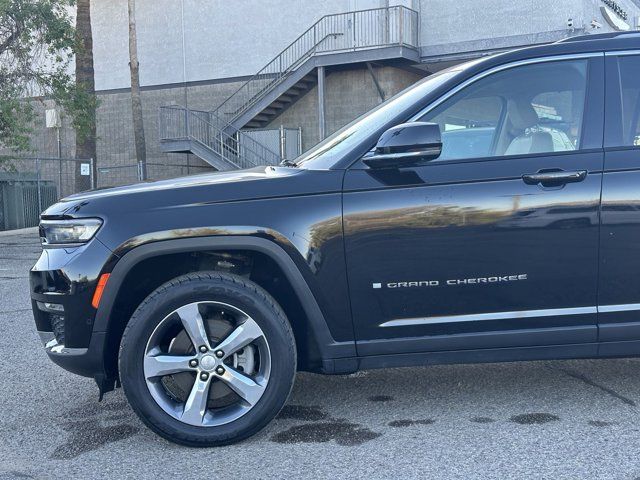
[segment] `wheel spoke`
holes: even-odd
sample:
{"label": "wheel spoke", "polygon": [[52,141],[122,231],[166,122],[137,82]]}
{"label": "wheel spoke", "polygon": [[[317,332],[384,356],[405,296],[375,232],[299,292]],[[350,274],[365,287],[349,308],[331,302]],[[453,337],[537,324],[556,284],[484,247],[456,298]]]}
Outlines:
{"label": "wheel spoke", "polygon": [[229,367],[225,371],[223,375],[218,377],[223,381],[251,406],[253,406],[261,397],[266,387],[266,385],[259,384],[247,376]]}
{"label": "wheel spoke", "polygon": [[215,350],[223,350],[225,359],[236,352],[264,335],[261,329],[253,319],[249,318],[237,327],[222,341],[215,348]]}
{"label": "wheel spoke", "polygon": [[193,304],[186,305],[180,308],[176,311],[180,318],[184,328],[196,349],[203,345],[210,348],[203,320],[198,308],[198,304],[192,303]]}
{"label": "wheel spoke", "polygon": [[190,370],[189,361],[194,357],[188,356],[160,355],[154,356],[146,355],[144,359],[144,370],[146,378],[150,378],[172,374]]}
{"label": "wheel spoke", "polygon": [[187,400],[181,417],[181,420],[192,425],[202,425],[207,406],[209,388],[211,383],[211,376],[206,380],[202,380],[200,376],[196,376],[193,387]]}

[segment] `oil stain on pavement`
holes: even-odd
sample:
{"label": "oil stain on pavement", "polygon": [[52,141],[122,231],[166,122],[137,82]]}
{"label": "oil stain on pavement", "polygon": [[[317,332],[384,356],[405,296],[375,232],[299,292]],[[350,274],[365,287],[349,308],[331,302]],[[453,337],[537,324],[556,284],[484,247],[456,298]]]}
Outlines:
{"label": "oil stain on pavement", "polygon": [[587,423],[591,426],[600,427],[604,427],[611,426],[616,424],[617,423],[613,422],[598,420],[591,420]]}
{"label": "oil stain on pavement", "polygon": [[548,413],[524,413],[526,414],[515,415],[510,418],[510,421],[522,425],[538,425],[560,420],[558,416]]}
{"label": "oil stain on pavement", "polygon": [[62,424],[62,428],[69,433],[69,437],[66,442],[56,448],[50,458],[68,460],[76,457],[82,454],[96,449],[108,443],[114,442],[125,439],[137,433],[140,428],[127,424],[118,424],[110,426],[103,426],[98,419],[89,419],[78,421],[70,421]]}
{"label": "oil stain on pavement", "polygon": [[368,400],[372,402],[386,402],[393,401],[394,399],[395,398],[387,395],[374,395],[376,396],[372,396],[368,397]]}
{"label": "oil stain on pavement", "polygon": [[[96,449],[106,444],[126,439],[139,432],[139,427],[129,423],[134,416],[127,414],[128,407],[125,401],[118,401],[111,403],[89,403],[70,410],[65,416],[66,420],[61,423],[62,428],[69,434],[65,443],[57,446],[50,458],[67,460]],[[294,405],[285,405],[277,417],[278,420],[295,420],[309,423],[295,425],[272,436],[270,441],[282,444],[313,443],[324,443],[333,441],[342,446],[357,446],[380,437],[382,433],[376,432],[362,425],[345,420],[332,418],[321,407],[313,405]],[[539,425],[561,420],[556,414],[538,412],[514,415],[508,420],[519,425]],[[435,423],[434,419],[400,419],[387,422],[388,427],[399,428],[431,425]],[[385,394],[367,397],[370,402],[389,402],[395,399]],[[497,421],[491,417],[475,416],[470,421],[479,424],[488,424]],[[592,419],[588,424],[595,427],[607,427],[615,423]]]}
{"label": "oil stain on pavement", "polygon": [[272,436],[270,441],[283,444],[310,443],[324,443],[334,440],[338,445],[347,446],[356,446],[377,438],[382,435],[358,424],[341,419],[333,419],[323,410],[319,406],[287,405],[281,411],[276,419],[283,420],[291,419],[311,422],[305,424],[295,425]]}
{"label": "oil stain on pavement", "polygon": [[[284,444],[307,443],[324,443],[334,440],[338,445],[349,446],[360,445],[383,435],[360,425],[343,420],[330,418],[328,414],[317,406],[287,405],[278,416],[277,419],[290,419],[306,421],[310,423],[293,426],[272,436],[271,441]],[[521,425],[540,425],[561,420],[559,416],[549,413],[538,412],[513,415],[509,420],[514,423]],[[435,424],[435,419],[402,419],[390,421],[387,425],[394,428],[403,428],[415,426],[425,426]],[[479,424],[487,424],[496,422],[494,418],[479,416],[471,417],[470,421]],[[382,402],[394,400],[391,396],[380,396],[368,397],[368,401]],[[588,424],[595,426],[606,426],[607,422],[592,421]]]}
{"label": "oil stain on pavement", "polygon": [[471,422],[482,424],[494,423],[495,419],[489,417],[477,416],[470,419]]}
{"label": "oil stain on pavement", "polygon": [[271,440],[277,443],[287,444],[304,443],[324,443],[334,440],[338,445],[347,446],[353,446],[360,445],[381,436],[381,434],[360,425],[341,420],[334,420],[332,421],[312,423],[294,426],[271,437]]}
{"label": "oil stain on pavement", "polygon": [[35,479],[36,477],[30,474],[18,471],[19,470],[11,470],[7,471],[0,471],[0,480],[6,480],[27,479]]}
{"label": "oil stain on pavement", "polygon": [[128,408],[126,401],[116,401],[114,402],[90,402],[70,410],[65,415],[65,417],[70,419],[85,418],[89,418],[107,413],[120,412]]}
{"label": "oil stain on pavement", "polygon": [[432,419],[425,419],[417,420],[405,419],[403,420],[395,420],[388,423],[388,427],[389,426],[397,428],[402,427],[408,427],[416,425],[430,425],[436,422]]}
{"label": "oil stain on pavement", "polygon": [[127,405],[124,401],[109,403],[90,403],[70,410],[65,416],[68,420],[61,422],[62,429],[68,433],[66,442],[56,447],[50,458],[53,459],[66,460],[74,458],[82,454],[96,449],[106,444],[122,440],[138,433],[140,428],[125,422],[134,418],[126,413]]}

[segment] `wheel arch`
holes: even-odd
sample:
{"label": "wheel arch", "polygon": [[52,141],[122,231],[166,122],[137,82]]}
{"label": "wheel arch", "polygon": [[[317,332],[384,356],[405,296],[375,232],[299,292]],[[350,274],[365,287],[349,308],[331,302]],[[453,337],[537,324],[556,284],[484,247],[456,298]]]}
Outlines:
{"label": "wheel arch", "polygon": [[110,359],[118,349],[121,334],[114,325],[126,325],[129,319],[114,319],[114,308],[123,293],[122,289],[130,273],[145,260],[177,254],[212,251],[244,251],[253,252],[265,256],[275,263],[290,285],[305,315],[304,327],[309,329],[309,336],[313,339],[317,352],[307,351],[299,351],[299,357],[306,358],[309,370],[335,374],[335,363],[333,359],[355,357],[355,342],[336,342],[332,336],[323,313],[302,273],[291,257],[281,246],[270,240],[260,237],[232,235],[172,239],[145,243],[129,250],[116,262],[112,270],[97,311],[93,329],[94,333],[103,332],[105,342],[103,355],[107,375],[114,375],[118,372]]}

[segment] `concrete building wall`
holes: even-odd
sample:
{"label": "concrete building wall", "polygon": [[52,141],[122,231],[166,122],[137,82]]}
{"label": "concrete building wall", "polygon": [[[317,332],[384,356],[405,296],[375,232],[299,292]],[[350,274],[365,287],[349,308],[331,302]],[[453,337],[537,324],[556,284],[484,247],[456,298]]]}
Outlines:
{"label": "concrete building wall", "polygon": [[[573,18],[575,30],[591,31],[590,22],[596,19],[602,26],[601,31],[613,30],[600,15],[601,0],[455,0],[295,0],[233,0],[137,0],[137,26],[141,81],[142,85],[158,85],[247,76],[254,74],[323,15],[400,4],[418,10],[421,24],[419,42],[423,57],[433,57],[549,41],[569,35],[567,20]],[[128,88],[130,84],[128,65],[128,17],[126,0],[94,0],[91,5],[97,90]],[[629,24],[637,27],[640,10],[632,0],[616,0],[629,14]]]}
{"label": "concrete building wall", "polygon": [[[553,41],[573,34],[610,32],[614,30],[603,18],[599,8],[605,4],[600,0],[539,0],[533,1],[493,0],[419,0],[419,6],[421,22],[420,37],[421,56],[426,60],[434,57],[449,56],[461,53],[471,56],[476,52]],[[628,24],[633,28],[637,27],[640,9],[632,0],[616,0],[629,14]],[[591,26],[592,19],[597,21],[602,27],[595,29]],[[573,30],[568,27],[569,18],[573,21]]]}
{"label": "concrete building wall", "polygon": [[[231,1],[211,0],[138,0],[136,12],[141,81],[141,85],[154,85],[252,75],[322,16],[326,14],[348,11],[352,0],[293,0],[237,0]],[[126,0],[95,0],[92,4],[92,19],[96,76],[96,88],[100,90],[130,87],[128,64],[128,13]],[[379,6],[380,0],[357,0],[358,9]]]}
{"label": "concrete building wall", "polygon": [[[583,16],[584,0],[537,0],[533,2],[517,2],[510,0],[457,0],[453,2],[446,0],[420,0],[421,9],[423,13],[420,40],[421,46],[428,47],[492,38],[509,37],[520,35],[524,36],[567,29],[567,18],[573,18],[579,21]],[[483,8],[478,8],[481,3]]]}

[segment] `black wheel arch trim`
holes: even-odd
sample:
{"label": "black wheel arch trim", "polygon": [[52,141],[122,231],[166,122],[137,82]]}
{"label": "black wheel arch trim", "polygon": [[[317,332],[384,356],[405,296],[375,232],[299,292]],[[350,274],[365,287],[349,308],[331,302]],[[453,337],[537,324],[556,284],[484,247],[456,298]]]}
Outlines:
{"label": "black wheel arch trim", "polygon": [[355,341],[338,342],[333,338],[323,313],[307,282],[292,258],[279,245],[265,238],[250,236],[205,236],[165,240],[146,243],[133,248],[116,260],[96,313],[93,332],[108,332],[111,314],[122,284],[127,275],[134,266],[146,259],[167,254],[211,250],[248,250],[265,254],[278,264],[293,287],[308,318],[310,327],[319,347],[322,358],[327,359],[350,357],[356,356]]}

